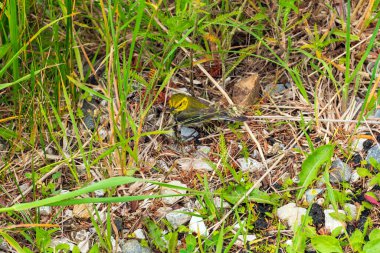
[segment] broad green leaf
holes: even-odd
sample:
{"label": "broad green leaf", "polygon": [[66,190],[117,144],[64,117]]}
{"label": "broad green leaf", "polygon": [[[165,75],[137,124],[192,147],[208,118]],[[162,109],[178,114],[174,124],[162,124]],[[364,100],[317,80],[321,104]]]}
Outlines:
{"label": "broad green leaf", "polygon": [[328,161],[330,161],[333,154],[333,146],[331,145],[326,145],[318,148],[307,157],[303,163],[301,167],[301,171],[299,177],[300,181],[298,185],[302,187],[299,193],[298,192],[297,201],[301,198],[308,187],[317,177],[319,170],[323,164],[327,162]]}
{"label": "broad green leaf", "polygon": [[371,240],[376,240],[380,239],[380,229],[378,228],[374,229],[373,229],[370,234],[369,237],[370,240],[373,241]]}
{"label": "broad green leaf", "polygon": [[363,253],[376,253],[380,252],[380,239],[375,239],[377,240],[372,240],[365,244],[363,248]]}
{"label": "broad green leaf", "polygon": [[343,253],[343,251],[340,245],[339,240],[331,236],[323,235],[319,236],[317,236],[311,239],[311,242],[313,246],[318,252],[329,253],[338,253],[342,252]]}
{"label": "broad green leaf", "polygon": [[357,229],[352,233],[352,234],[349,239],[350,243],[350,244],[355,252],[359,251],[362,247],[362,245],[364,241],[364,237],[361,231]]}
{"label": "broad green leaf", "polygon": [[372,177],[372,175],[370,171],[368,169],[364,168],[359,168],[358,167],[357,172],[360,177],[364,177],[369,176],[367,177]]}

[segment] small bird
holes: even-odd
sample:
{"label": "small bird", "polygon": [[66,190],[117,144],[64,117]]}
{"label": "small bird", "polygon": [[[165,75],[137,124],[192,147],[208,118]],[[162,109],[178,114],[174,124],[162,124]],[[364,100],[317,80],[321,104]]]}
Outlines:
{"label": "small bird", "polygon": [[216,120],[236,121],[241,122],[246,121],[248,117],[242,116],[235,116],[231,115],[228,111],[213,107],[195,97],[183,94],[176,94],[172,95],[168,102],[169,108],[175,119],[178,124],[185,125],[198,125],[201,123]]}

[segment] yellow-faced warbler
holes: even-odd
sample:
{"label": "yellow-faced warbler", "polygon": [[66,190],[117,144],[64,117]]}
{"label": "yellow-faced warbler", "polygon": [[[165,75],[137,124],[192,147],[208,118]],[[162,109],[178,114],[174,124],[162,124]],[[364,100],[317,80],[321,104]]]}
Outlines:
{"label": "yellow-faced warbler", "polygon": [[183,94],[173,94],[169,100],[169,108],[175,119],[179,124],[184,125],[196,125],[194,124],[215,120],[240,121],[240,122],[248,120],[245,116],[235,116],[231,115],[228,111],[219,109],[211,106],[205,102],[202,101],[192,96],[187,95]]}

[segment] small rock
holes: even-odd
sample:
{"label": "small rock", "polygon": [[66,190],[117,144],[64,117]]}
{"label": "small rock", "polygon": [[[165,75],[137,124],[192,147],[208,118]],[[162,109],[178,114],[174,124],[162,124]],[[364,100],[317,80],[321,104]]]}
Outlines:
{"label": "small rock", "polygon": [[96,197],[103,197],[105,195],[105,191],[102,189],[98,189],[100,190],[95,190],[94,192]]}
{"label": "small rock", "polygon": [[109,131],[105,130],[107,129],[102,128],[98,130],[98,133],[100,140],[104,140],[110,135]]}
{"label": "small rock", "polygon": [[29,183],[25,183],[21,185],[20,186],[20,191],[23,192],[27,190],[29,188],[30,184]]}
{"label": "small rock", "polygon": [[138,240],[133,239],[125,242],[122,246],[122,252],[127,253],[141,253],[143,252],[143,248],[140,244]]}
{"label": "small rock", "polygon": [[277,84],[268,85],[265,87],[265,91],[271,95],[277,95],[282,92],[292,87],[292,84],[290,83],[286,83],[284,84],[281,83]]}
{"label": "small rock", "polygon": [[244,247],[246,244],[251,242],[257,239],[256,235],[245,235],[247,236],[242,235],[238,235],[238,237],[234,244],[235,245],[238,247]]}
{"label": "small rock", "polygon": [[290,239],[288,240],[287,241],[286,239],[285,244],[291,246],[293,245],[293,241]]}
{"label": "small rock", "polygon": [[78,243],[78,248],[79,248],[81,252],[86,253],[88,252],[90,247],[88,237],[89,239],[89,232],[85,230],[81,230],[77,232],[76,232],[73,239]]}
{"label": "small rock", "polygon": [[357,171],[358,170],[354,170],[352,173],[350,180],[350,183],[355,183],[359,181],[361,177],[360,176]]}
{"label": "small rock", "polygon": [[165,161],[160,159],[161,160],[157,160],[156,163],[156,167],[161,170],[165,172],[169,172],[170,170],[170,168]]}
{"label": "small rock", "polygon": [[316,181],[315,186],[315,187],[320,188],[324,188],[325,186],[325,179],[324,178],[320,178]]}
{"label": "small rock", "polygon": [[307,211],[305,208],[297,207],[295,203],[290,203],[281,207],[277,210],[277,216],[282,220],[287,221],[288,225],[291,229],[294,229],[296,225],[302,224],[301,223],[302,219],[301,221],[303,215],[305,215]]}
{"label": "small rock", "polygon": [[89,206],[85,204],[81,204],[77,205],[74,205],[73,211],[73,215],[75,218],[84,219],[89,219],[91,214],[90,211],[90,206]]}
{"label": "small rock", "polygon": [[114,252],[118,253],[122,253],[122,249],[121,248],[117,243],[114,237],[112,235],[111,238],[111,243],[113,251]]}
{"label": "small rock", "polygon": [[124,227],[124,223],[122,218],[120,217],[115,217],[114,219],[114,223],[118,231],[122,231]]}
{"label": "small rock", "polygon": [[209,234],[206,226],[204,222],[202,217],[196,216],[192,216],[192,217],[189,224],[189,228],[190,232],[195,233],[198,235],[203,236],[208,236]]}
{"label": "small rock", "polygon": [[180,135],[182,140],[187,141],[193,140],[195,138],[199,136],[199,133],[195,129],[183,126],[182,126],[180,130]]}
{"label": "small rock", "polygon": [[168,221],[175,229],[189,221],[191,218],[192,217],[188,214],[183,213],[186,212],[190,212],[190,210],[186,208],[180,208],[176,210],[171,212],[166,215],[166,218]]}
{"label": "small rock", "polygon": [[257,101],[259,97],[260,87],[258,80],[259,77],[257,73],[252,74],[252,75],[245,78],[241,80],[234,85],[233,90],[232,100],[239,106],[247,106],[252,105]]}
{"label": "small rock", "polygon": [[226,209],[231,208],[231,206],[228,202],[224,201],[221,201],[223,200],[219,197],[215,197],[213,200],[215,207],[219,209],[221,208],[225,208]]}
{"label": "small rock", "polygon": [[247,221],[243,220],[239,223],[236,223],[233,227],[234,230],[237,231],[242,227],[240,226],[243,226],[242,230],[245,234],[246,228],[246,222]]}
{"label": "small rock", "polygon": [[102,107],[107,107],[108,103],[108,101],[106,100],[101,100],[100,105]]}
{"label": "small rock", "polygon": [[207,155],[211,152],[211,148],[208,146],[197,146],[197,152],[196,157],[199,158],[207,157]]}
{"label": "small rock", "polygon": [[87,239],[89,235],[89,233],[85,230],[80,230],[76,232],[73,239],[77,242],[80,242]]}
{"label": "small rock", "polygon": [[[334,213],[336,212],[332,209],[326,209],[325,211],[324,209],[325,219],[325,227],[327,231],[331,232],[338,227],[342,227],[342,229],[341,234],[346,226],[346,223],[335,219],[329,214]],[[339,213],[344,214],[346,213],[342,210],[338,210]]]}
{"label": "small rock", "polygon": [[333,183],[347,182],[350,180],[352,173],[352,169],[350,166],[343,162],[342,162],[339,158],[334,161],[333,162],[331,166],[330,178],[330,182]]}
{"label": "small rock", "polygon": [[154,214],[157,217],[161,217],[165,216],[165,215],[173,210],[171,207],[169,207],[163,206],[165,207],[161,207],[156,210]]}
{"label": "small rock", "polygon": [[64,212],[64,217],[67,218],[72,218],[73,216],[73,211],[69,209],[66,209]]}
{"label": "small rock", "polygon": [[213,167],[209,164],[211,164],[211,162],[204,158],[181,158],[176,160],[176,163],[180,166],[182,170],[188,170],[192,169],[202,171],[213,171]]}
{"label": "small rock", "polygon": [[305,196],[306,200],[308,203],[312,203],[315,197],[319,195],[322,191],[323,193],[323,189],[315,188],[317,189],[310,189],[305,192]]}
{"label": "small rock", "polygon": [[78,247],[81,253],[85,253],[89,252],[90,247],[90,243],[88,239],[85,239],[87,240],[78,243]]}
{"label": "small rock", "polygon": [[142,240],[146,239],[144,232],[142,229],[138,229],[134,231],[135,238],[138,239]]}
{"label": "small rock", "polygon": [[237,161],[240,165],[241,170],[244,172],[249,171],[249,172],[253,172],[261,169],[264,167],[262,163],[250,157],[246,158],[241,158],[237,159]]}
{"label": "small rock", "polygon": [[67,190],[61,190],[60,193],[60,195],[69,193],[71,191]]}
{"label": "small rock", "polygon": [[107,213],[105,212],[99,212],[99,215],[95,215],[94,219],[96,220],[94,221],[104,222],[107,218]]}
{"label": "small rock", "polygon": [[363,146],[364,142],[368,139],[360,138],[362,139],[356,139],[352,142],[351,147],[352,147],[354,151],[359,152],[363,151]]}
{"label": "small rock", "polygon": [[51,240],[50,245],[51,248],[55,249],[56,247],[61,245],[64,244],[68,245],[68,246],[70,250],[71,251],[72,251],[75,245],[73,244],[75,243],[69,242],[71,241],[67,238],[63,237],[64,238],[55,238]]}
{"label": "small rock", "polygon": [[292,180],[294,182],[292,183],[298,184],[300,181],[299,176],[297,175],[295,176],[294,176]]}
{"label": "small rock", "polygon": [[52,207],[50,206],[41,206],[40,208],[39,206],[39,211],[42,216],[49,216],[52,212]]}
{"label": "small rock", "polygon": [[371,164],[370,160],[374,160],[377,164],[380,163],[380,144],[377,144],[375,145],[371,148],[369,149],[367,154],[366,161],[370,164]]}
{"label": "small rock", "polygon": [[325,200],[324,198],[318,198],[316,202],[318,205],[322,206],[324,204]]}
{"label": "small rock", "polygon": [[285,148],[284,144],[277,142],[276,141],[273,145],[273,146],[268,147],[268,155],[269,155],[273,156],[278,154],[280,151],[285,149]]}
{"label": "small rock", "polygon": [[[162,195],[167,195],[182,194],[186,194],[187,191],[185,190],[170,188],[166,187],[162,187],[161,192]],[[183,198],[183,196],[176,196],[172,197],[166,197],[161,200],[166,204],[171,205]],[[175,186],[186,187],[187,189],[187,185],[184,184],[179,181],[172,181],[167,184],[169,184]]]}
{"label": "small rock", "polygon": [[380,109],[376,109],[378,110],[375,110],[373,117],[376,118],[380,118]]}

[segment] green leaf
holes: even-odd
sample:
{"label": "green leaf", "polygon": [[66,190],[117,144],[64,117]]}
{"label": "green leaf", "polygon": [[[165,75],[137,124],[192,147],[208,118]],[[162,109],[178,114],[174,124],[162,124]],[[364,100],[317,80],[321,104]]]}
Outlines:
{"label": "green leaf", "polygon": [[4,128],[0,128],[0,137],[4,138],[4,139],[8,140],[12,139],[17,138],[17,133],[9,129]]}
{"label": "green leaf", "polygon": [[352,233],[352,234],[349,239],[351,245],[353,250],[356,252],[360,250],[364,241],[364,237],[361,231],[357,229]]}
{"label": "green leaf", "polygon": [[68,80],[77,86],[79,88],[93,95],[94,96],[98,97],[109,102],[111,101],[111,99],[96,91],[86,86],[86,84],[84,84],[76,80],[72,77],[71,76],[67,76]]}
{"label": "green leaf", "polygon": [[189,253],[194,252],[197,245],[196,238],[192,234],[188,234],[185,239],[186,243],[186,249],[182,249],[181,248],[180,253]]}
{"label": "green leaf", "polygon": [[365,244],[365,246],[363,248],[363,253],[376,253],[380,252],[380,239],[375,239],[377,240],[372,240]]}
{"label": "green leaf", "polygon": [[148,218],[146,220],[145,218],[144,224],[148,230],[149,236],[151,240],[160,251],[161,252],[166,252],[167,250],[167,246],[165,242],[162,238],[162,231],[152,219]]}
{"label": "green leaf", "polygon": [[342,252],[343,253],[343,251],[340,245],[339,240],[331,236],[323,235],[319,236],[317,236],[311,239],[311,242],[313,246],[318,252],[329,253],[338,253]]}
{"label": "green leaf", "polygon": [[[346,32],[340,31],[341,30],[336,30],[331,33],[337,36],[343,38],[346,37]],[[356,35],[352,34],[348,35],[350,36],[350,40],[352,41],[356,41],[360,40],[360,37]]]}
{"label": "green leaf", "polygon": [[[240,199],[249,189],[241,185],[229,185],[227,188],[222,190],[221,197],[225,199],[229,202],[233,204],[236,204]],[[274,205],[276,204],[276,197],[277,196],[273,195],[272,196],[265,192],[263,192],[258,189],[254,189],[247,198],[249,202],[250,201],[251,201],[259,203],[264,203]]]}
{"label": "green leaf", "polygon": [[375,228],[377,229],[372,230],[369,236],[369,240],[372,241],[372,240],[376,240],[380,239],[380,230],[379,228]]}
{"label": "green leaf", "polygon": [[298,194],[297,199],[298,200],[300,199],[308,187],[317,177],[319,170],[323,164],[327,162],[328,161],[330,161],[333,154],[333,146],[331,145],[326,145],[318,148],[307,157],[303,163],[301,167],[301,171],[299,177],[300,181],[298,185],[302,187]]}
{"label": "green leaf", "polygon": [[178,242],[178,232],[173,232],[168,234],[169,238],[168,243],[168,253],[175,253],[176,251],[177,246]]}
{"label": "green leaf", "polygon": [[367,177],[372,177],[372,175],[370,171],[368,169],[364,168],[359,168],[358,167],[357,172],[360,177],[364,177],[369,176]]}

